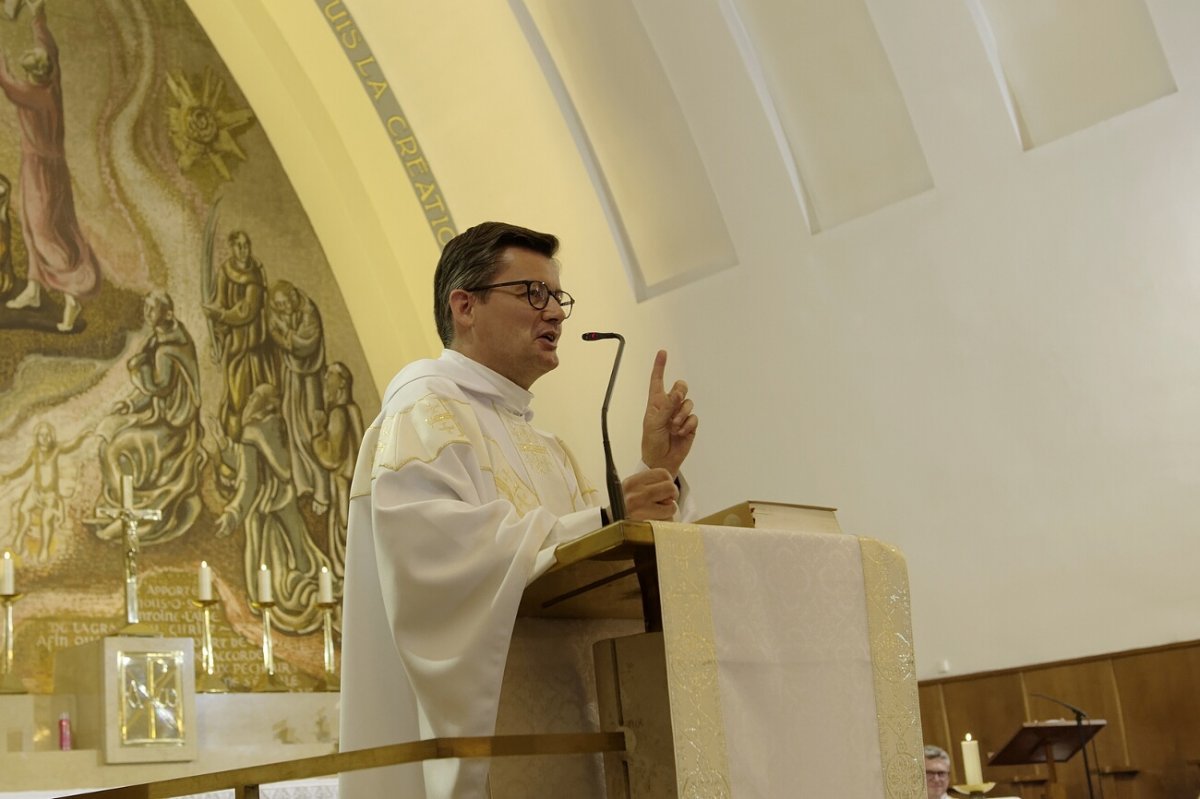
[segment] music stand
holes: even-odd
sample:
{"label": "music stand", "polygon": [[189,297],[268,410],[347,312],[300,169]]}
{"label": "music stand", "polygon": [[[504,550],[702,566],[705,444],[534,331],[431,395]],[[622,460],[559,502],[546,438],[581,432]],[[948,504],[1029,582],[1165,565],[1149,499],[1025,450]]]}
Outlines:
{"label": "music stand", "polygon": [[[994,766],[1036,764],[1046,763],[1049,770],[1049,796],[1059,796],[1055,762],[1067,762],[1108,723],[1100,718],[1075,721],[1061,720],[1024,723],[1010,741],[989,759],[988,764]],[[1088,779],[1090,785],[1090,774],[1085,774]]]}

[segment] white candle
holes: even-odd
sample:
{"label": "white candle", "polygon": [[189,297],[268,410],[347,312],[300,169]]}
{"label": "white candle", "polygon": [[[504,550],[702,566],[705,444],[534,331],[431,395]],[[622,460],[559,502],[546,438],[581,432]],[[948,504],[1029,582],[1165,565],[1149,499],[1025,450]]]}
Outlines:
{"label": "white candle", "polygon": [[978,740],[972,740],[971,734],[967,733],[961,744],[962,758],[966,785],[974,786],[983,784]]}
{"label": "white candle", "polygon": [[258,576],[258,603],[267,603],[272,602],[271,573],[265,564],[261,564]]}
{"label": "white candle", "polygon": [[3,555],[3,568],[0,574],[0,594],[10,595],[15,594],[15,588],[14,561],[10,552],[6,550]]}
{"label": "white candle", "polygon": [[206,561],[202,561],[199,568],[198,589],[198,598],[202,601],[208,601],[212,599],[212,572],[211,568]]}
{"label": "white candle", "polygon": [[122,507],[126,510],[133,510],[133,479],[131,475],[125,474],[122,477]]}
{"label": "white candle", "polygon": [[322,567],[319,576],[319,602],[323,604],[333,604],[332,582],[330,573],[327,567]]}

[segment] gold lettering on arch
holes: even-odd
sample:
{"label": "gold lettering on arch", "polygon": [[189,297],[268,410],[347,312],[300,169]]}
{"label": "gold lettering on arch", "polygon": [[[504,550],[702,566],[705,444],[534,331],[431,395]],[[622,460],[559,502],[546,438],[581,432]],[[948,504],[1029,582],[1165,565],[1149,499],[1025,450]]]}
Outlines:
{"label": "gold lettering on arch", "polygon": [[360,29],[342,0],[315,0],[364,89],[371,98],[379,119],[388,134],[398,159],[423,210],[427,224],[439,246],[443,246],[458,233],[447,203],[431,166],[394,93]]}

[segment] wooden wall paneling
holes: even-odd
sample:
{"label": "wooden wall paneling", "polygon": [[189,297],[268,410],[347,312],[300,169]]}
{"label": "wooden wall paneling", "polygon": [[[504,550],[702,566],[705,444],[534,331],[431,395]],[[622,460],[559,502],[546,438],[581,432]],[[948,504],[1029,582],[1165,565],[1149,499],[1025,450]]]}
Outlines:
{"label": "wooden wall paneling", "polygon": [[922,729],[923,744],[940,746],[949,752],[953,752],[947,721],[944,698],[942,694],[942,687],[940,683],[919,686],[918,695]]}
{"label": "wooden wall paneling", "polygon": [[[1110,725],[1095,739],[1102,781],[1096,795],[1108,799],[1195,799],[1200,787],[1200,642],[1188,642],[1154,648],[926,682],[919,686],[926,738],[947,748],[955,759],[956,781],[961,779],[959,740],[968,729],[980,739],[985,752],[1000,748],[1023,721],[1070,717],[1070,712],[1031,694],[1042,692],[1083,708],[1094,718],[1104,718]],[[989,768],[985,762],[985,778],[998,781],[995,795],[1018,795],[1025,799],[1042,799],[1046,767]],[[1061,782],[1069,797],[1086,797],[1082,756],[1058,767]]]}
{"label": "wooden wall paneling", "polygon": [[1025,707],[1019,673],[993,674],[968,679],[945,681],[942,686],[951,743],[949,750],[953,759],[954,784],[962,784],[964,776],[961,765],[961,752],[960,743],[968,732],[979,741],[985,779],[1000,782],[1010,782],[1016,777],[1033,775],[1034,767],[991,767],[987,765],[987,758],[1004,745],[1025,720]]}
{"label": "wooden wall paneling", "polygon": [[[1073,719],[1074,715],[1066,708],[1034,695],[1040,693],[1074,705],[1086,711],[1091,719],[1105,719],[1108,726],[1094,737],[1094,749],[1089,745],[1088,755],[1093,770],[1100,769],[1115,770],[1138,765],[1129,763],[1129,751],[1121,706],[1110,659],[1094,660],[1027,669],[1022,672],[1031,720]],[[1057,765],[1058,778],[1069,796],[1087,796],[1083,756],[1079,753],[1071,761]],[[1105,796],[1133,795],[1124,789],[1137,777],[1124,772],[1105,778]]]}
{"label": "wooden wall paneling", "polygon": [[1131,759],[1141,770],[1138,781],[1142,797],[1196,797],[1200,792],[1200,768],[1188,762],[1200,759],[1200,645],[1117,656],[1111,660],[1124,714]]}

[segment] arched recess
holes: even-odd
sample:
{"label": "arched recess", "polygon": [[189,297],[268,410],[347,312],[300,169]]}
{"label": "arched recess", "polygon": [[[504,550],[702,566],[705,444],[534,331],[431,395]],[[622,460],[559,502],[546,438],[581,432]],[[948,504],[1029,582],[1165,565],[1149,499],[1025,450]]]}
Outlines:
{"label": "arched recess", "polygon": [[439,350],[427,297],[438,247],[414,198],[407,191],[409,183],[352,65],[346,59],[318,4],[305,2],[273,3],[268,0],[186,0],[233,75],[271,141],[309,217],[340,287],[380,394],[393,373],[407,361],[435,353]]}

